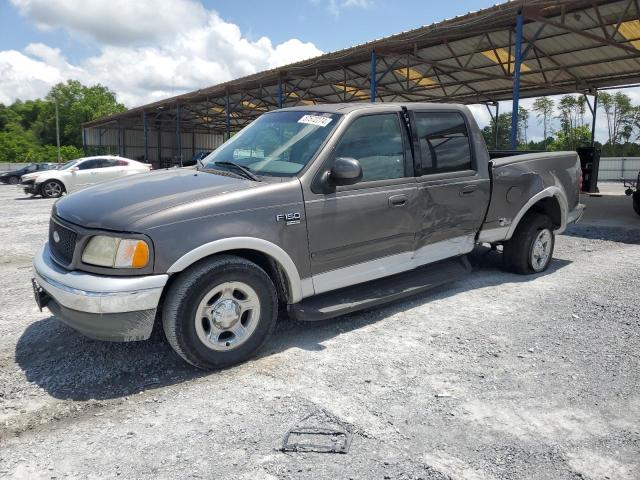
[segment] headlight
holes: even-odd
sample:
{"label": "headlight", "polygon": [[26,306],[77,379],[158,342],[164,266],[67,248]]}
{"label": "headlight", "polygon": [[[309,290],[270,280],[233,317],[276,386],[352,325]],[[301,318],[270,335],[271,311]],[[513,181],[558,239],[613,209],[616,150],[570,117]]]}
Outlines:
{"label": "headlight", "polygon": [[87,264],[112,268],[144,268],[149,263],[149,246],[144,240],[136,239],[124,239],[116,237],[102,236],[93,236],[85,248],[82,255],[82,261]]}

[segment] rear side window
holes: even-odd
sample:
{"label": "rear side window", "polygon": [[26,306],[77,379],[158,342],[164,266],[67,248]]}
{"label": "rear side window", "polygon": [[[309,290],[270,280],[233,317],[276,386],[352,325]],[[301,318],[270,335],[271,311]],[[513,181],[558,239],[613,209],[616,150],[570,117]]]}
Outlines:
{"label": "rear side window", "polygon": [[471,152],[467,127],[464,118],[461,114],[452,112],[415,112],[417,132],[419,139],[421,154],[421,168],[420,175],[436,173],[471,170],[472,166]]}
{"label": "rear side window", "polygon": [[129,163],[127,161],[118,159],[118,160],[114,161],[116,162],[116,166],[125,166],[125,167],[129,165]]}
{"label": "rear side window", "polygon": [[387,180],[405,177],[405,162],[401,128],[398,115],[394,113],[365,116],[358,118],[349,126],[337,145],[334,156],[335,158],[342,157],[354,158],[360,162],[363,170],[363,181]]}

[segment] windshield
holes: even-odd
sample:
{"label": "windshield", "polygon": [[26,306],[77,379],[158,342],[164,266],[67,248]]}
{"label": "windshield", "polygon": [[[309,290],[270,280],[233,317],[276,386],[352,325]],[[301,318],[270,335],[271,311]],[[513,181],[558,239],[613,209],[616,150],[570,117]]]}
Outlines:
{"label": "windshield", "polygon": [[259,175],[276,176],[294,176],[306,166],[335,127],[341,115],[329,113],[296,111],[284,111],[266,114],[260,117],[205,158],[203,162],[206,168],[220,168],[216,163],[225,162],[233,162]]}

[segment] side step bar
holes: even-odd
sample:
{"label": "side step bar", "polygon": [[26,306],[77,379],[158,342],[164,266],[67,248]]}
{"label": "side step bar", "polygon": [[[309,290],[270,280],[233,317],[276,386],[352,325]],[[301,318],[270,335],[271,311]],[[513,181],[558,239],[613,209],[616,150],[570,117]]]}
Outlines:
{"label": "side step bar", "polygon": [[305,299],[295,304],[288,305],[288,312],[295,319],[301,321],[315,321],[324,320],[380,305],[423,292],[446,283],[457,280],[471,272],[471,266],[466,256],[463,256],[438,262],[406,272],[329,292]]}

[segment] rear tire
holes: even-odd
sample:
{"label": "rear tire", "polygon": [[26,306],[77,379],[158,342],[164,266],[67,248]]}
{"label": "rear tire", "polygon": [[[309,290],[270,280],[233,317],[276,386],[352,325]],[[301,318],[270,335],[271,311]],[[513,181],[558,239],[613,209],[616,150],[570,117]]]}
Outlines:
{"label": "rear tire", "polygon": [[551,220],[548,216],[534,212],[530,212],[523,217],[518,225],[514,234],[510,240],[504,244],[503,259],[505,269],[514,273],[523,274],[541,273],[547,269],[552,259],[555,242],[555,237]]}
{"label": "rear tire", "polygon": [[41,185],[40,189],[41,195],[45,198],[59,198],[63,194],[65,190],[64,185],[60,181],[56,180],[47,180]]}
{"label": "rear tire", "polygon": [[257,265],[243,258],[230,255],[223,255],[207,259],[186,270],[170,285],[164,302],[162,316],[163,328],[169,344],[187,362],[201,369],[214,369],[226,367],[239,363],[253,356],[273,332],[277,319],[278,307],[276,290],[268,274]]}
{"label": "rear tire", "polygon": [[636,213],[636,214],[640,215],[640,190],[639,190],[635,192],[634,192],[632,197],[633,201],[633,208]]}

